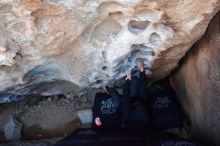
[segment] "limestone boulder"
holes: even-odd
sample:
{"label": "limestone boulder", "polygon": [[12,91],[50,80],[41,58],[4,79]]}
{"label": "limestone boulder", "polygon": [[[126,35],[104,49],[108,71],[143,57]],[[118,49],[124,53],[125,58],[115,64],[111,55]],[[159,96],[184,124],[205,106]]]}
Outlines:
{"label": "limestone boulder", "polygon": [[9,141],[16,141],[20,140],[21,136],[21,132],[23,125],[23,124],[19,122],[12,116],[11,115],[8,121],[4,126],[4,131],[5,139]]}
{"label": "limestone boulder", "polygon": [[173,86],[185,111],[189,117],[192,128],[193,133],[205,140],[209,140],[212,144],[214,141],[216,145],[220,145],[220,138],[219,140],[220,130],[220,81],[220,31],[220,12],[218,12],[209,25],[207,31],[202,39],[196,43],[187,55],[181,62],[180,66],[173,74],[170,79]]}
{"label": "limestone boulder", "polygon": [[145,71],[151,81],[157,80],[166,76],[178,65],[178,61],[182,58],[192,45],[203,35],[210,20],[220,8],[220,2],[217,0],[186,0],[182,1],[170,0],[114,0],[112,1],[104,0],[20,0],[0,0],[0,7],[0,92],[0,102],[6,102],[19,99],[28,94],[34,94],[51,95],[63,93],[70,89],[81,87],[84,88],[100,87],[123,77],[125,68],[129,65],[136,74],[137,68],[134,61],[138,58],[142,58],[145,63]]}

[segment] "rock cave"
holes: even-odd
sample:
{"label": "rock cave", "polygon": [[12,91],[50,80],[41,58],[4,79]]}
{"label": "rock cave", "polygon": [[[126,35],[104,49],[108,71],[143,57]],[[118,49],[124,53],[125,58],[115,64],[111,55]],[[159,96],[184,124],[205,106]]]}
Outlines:
{"label": "rock cave", "polygon": [[[90,108],[93,101],[94,94],[107,85],[120,87],[127,68],[131,68],[133,74],[138,74],[136,59],[143,59],[145,71],[150,84],[167,77],[181,104],[190,124],[190,130],[192,135],[216,145],[220,145],[220,113],[219,83],[220,77],[220,49],[220,0],[186,0],[182,1],[170,0],[57,0],[0,0],[0,6],[0,124],[0,143],[5,142],[3,126],[12,115],[18,118],[23,124],[23,140],[39,139],[61,137],[71,132],[77,126],[76,111],[81,109]],[[40,102],[45,99],[49,103]],[[49,121],[54,121],[53,125]],[[48,115],[57,115],[53,117]]]}

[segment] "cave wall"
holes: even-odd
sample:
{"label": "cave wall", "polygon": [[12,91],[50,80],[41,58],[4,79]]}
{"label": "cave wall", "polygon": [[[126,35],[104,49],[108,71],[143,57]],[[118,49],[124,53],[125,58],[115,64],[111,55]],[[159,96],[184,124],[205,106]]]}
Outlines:
{"label": "cave wall", "polygon": [[123,77],[125,68],[129,65],[136,73],[135,59],[142,58],[145,62],[145,72],[151,81],[158,80],[166,76],[177,66],[179,61],[191,47],[204,33],[210,20],[220,8],[220,2],[217,0],[186,0],[182,1],[170,0],[116,0],[112,1],[104,0],[1,0],[0,5],[0,102],[7,102],[22,98],[22,95],[35,94],[48,95],[61,94],[71,89],[80,87],[85,88],[98,88],[115,81]]}
{"label": "cave wall", "polygon": [[220,68],[220,12],[218,12],[211,22],[205,34],[202,39],[197,42],[192,48],[187,55],[181,62],[180,66],[172,75],[170,79],[173,87],[177,93],[183,107],[190,119],[190,121],[194,134],[207,140],[208,139],[210,143],[215,142],[218,146],[220,143],[220,138],[219,140],[220,130]]}

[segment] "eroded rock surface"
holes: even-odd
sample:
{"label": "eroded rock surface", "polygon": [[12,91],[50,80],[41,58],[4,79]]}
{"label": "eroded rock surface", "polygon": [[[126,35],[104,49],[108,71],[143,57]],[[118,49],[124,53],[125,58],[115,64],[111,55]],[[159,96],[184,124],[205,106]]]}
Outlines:
{"label": "eroded rock surface", "polygon": [[194,133],[201,137],[205,140],[209,140],[210,143],[220,144],[220,138],[219,140],[220,130],[220,93],[220,44],[220,11],[215,17],[214,17],[209,26],[206,33],[202,39],[195,45],[183,61],[180,67],[171,77],[171,81],[176,92],[185,110],[189,117]]}
{"label": "eroded rock surface", "polygon": [[145,67],[147,75],[153,80],[157,80],[166,76],[176,67],[179,60],[188,50],[203,34],[211,18],[219,9],[219,1],[215,0],[188,0],[179,2],[174,0],[116,0],[112,1],[104,0],[27,0],[4,0],[0,2],[0,83],[1,98],[0,102],[5,102],[22,98],[20,95],[33,94],[39,94],[46,95],[59,94],[77,86],[84,87],[100,87],[124,76],[124,69],[129,64],[136,71],[135,61],[138,57],[144,59],[146,65]]}

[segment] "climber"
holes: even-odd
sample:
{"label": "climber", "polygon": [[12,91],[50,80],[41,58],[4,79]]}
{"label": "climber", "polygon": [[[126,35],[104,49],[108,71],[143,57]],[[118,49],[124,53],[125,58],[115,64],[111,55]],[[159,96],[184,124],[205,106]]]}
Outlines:
{"label": "climber", "polygon": [[122,103],[122,108],[121,106],[122,112],[122,119],[123,127],[127,129],[140,130],[144,130],[148,129],[150,125],[150,121],[149,119],[150,115],[149,102],[149,98],[147,94],[147,80],[145,72],[144,65],[143,61],[139,59],[138,61],[137,59],[137,65],[140,71],[139,76],[139,78],[135,77],[132,77],[132,72],[130,68],[128,69],[126,73],[127,75],[125,84],[123,88]]}
{"label": "climber", "polygon": [[113,88],[107,86],[105,87],[106,93],[98,92],[95,96],[93,108],[92,107],[93,113],[93,117],[92,124],[93,128],[121,128],[121,111],[120,107],[121,103],[121,95]]}
{"label": "climber", "polygon": [[96,93],[94,103],[92,110],[93,110],[93,117],[92,124],[93,128],[112,128],[116,129],[117,128],[121,128],[121,96],[117,91],[116,89],[106,86],[105,88],[106,92],[104,93],[100,92]]}
{"label": "climber", "polygon": [[123,93],[122,98],[117,91],[113,88],[106,87],[106,91],[110,94],[102,93],[97,93],[95,98],[93,110],[93,127],[98,128],[121,128],[137,130],[144,130],[148,128],[149,124],[149,115],[148,102],[149,104],[147,93],[147,81],[146,76],[144,70],[144,64],[141,60],[137,61],[140,72],[139,78],[135,77],[132,77],[131,69],[127,69],[127,75],[124,87],[123,88]]}

